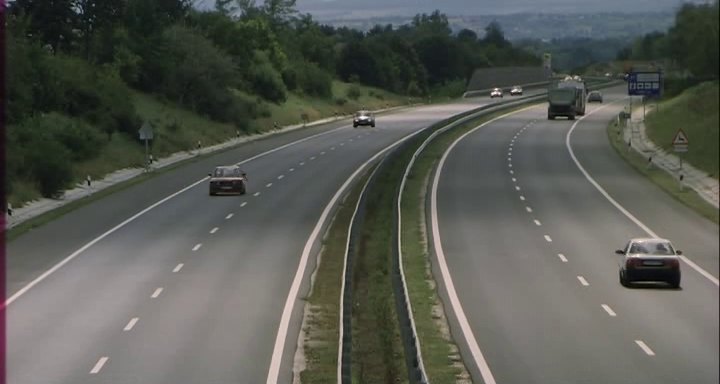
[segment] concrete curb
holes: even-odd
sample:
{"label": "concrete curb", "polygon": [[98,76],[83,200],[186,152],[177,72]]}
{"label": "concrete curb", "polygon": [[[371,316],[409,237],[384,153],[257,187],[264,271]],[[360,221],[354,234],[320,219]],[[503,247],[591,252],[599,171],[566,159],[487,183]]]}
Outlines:
{"label": "concrete curb", "polygon": [[718,180],[708,176],[706,172],[699,170],[686,162],[682,162],[682,168],[680,168],[680,158],[675,153],[669,153],[658,146],[647,137],[643,113],[651,113],[655,107],[646,105],[645,110],[641,107],[635,107],[631,113],[631,117],[623,133],[624,141],[638,153],[648,158],[648,167],[657,166],[672,175],[678,182],[679,187],[688,187],[693,189],[705,200],[716,208],[719,207],[720,197],[720,188]]}

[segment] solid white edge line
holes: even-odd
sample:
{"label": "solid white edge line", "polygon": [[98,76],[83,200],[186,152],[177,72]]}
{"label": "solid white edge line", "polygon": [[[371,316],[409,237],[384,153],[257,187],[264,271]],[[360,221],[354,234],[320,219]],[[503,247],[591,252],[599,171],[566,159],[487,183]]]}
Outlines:
{"label": "solid white edge line", "polygon": [[175,273],[177,273],[182,269],[184,265],[183,263],[179,263],[173,270],[172,272]]}
{"label": "solid white edge line", "polygon": [[568,262],[568,259],[562,254],[558,254],[558,256],[562,262]]}
{"label": "solid white edge line", "polygon": [[100,358],[94,366],[89,373],[92,374],[98,374],[105,364],[109,359],[109,357],[105,356]]}
{"label": "solid white edge line", "polygon": [[422,131],[416,131],[387,146],[357,168],[355,172],[351,175],[338,190],[324,209],[304,247],[299,264],[285,303],[274,345],[273,352],[266,382],[268,384],[276,384],[278,377],[287,335],[290,319],[299,290],[307,265],[310,253],[315,242],[328,217],[336,203],[348,187],[354,180],[367,166],[393,147],[417,134]]}
{"label": "solid white edge line", "polygon": [[[615,103],[613,102],[593,110],[588,113],[573,124],[566,135],[566,147],[572,159],[580,171],[593,186],[614,206],[629,219],[642,229],[650,236],[654,238],[660,238],[657,234],[633,215],[606,192],[590,175],[580,163],[575,154],[570,143],[570,139],[573,132],[579,123],[585,118],[600,110],[601,110]],[[679,256],[683,261],[693,269],[709,280],[716,286],[720,286],[719,280],[711,274],[684,256]]]}
{"label": "solid white edge line", "polygon": [[158,287],[153,293],[151,296],[151,298],[157,298],[162,293],[164,289],[162,287]]}
{"label": "solid white edge line", "polygon": [[610,307],[609,305],[603,304],[602,303],[602,308],[607,312],[609,316],[614,317],[618,316],[617,315]]}
{"label": "solid white edge line", "polygon": [[[206,181],[210,177],[205,177],[162,199],[137,213],[89,242],[55,265],[19,290],[3,303],[6,308],[29,290],[55,272],[89,248],[106,237],[153,209],[162,204],[188,190]],[[284,149],[315,138],[333,133],[345,127],[341,127],[333,129],[303,138],[258,154],[235,164],[241,165]]]}
{"label": "solid white edge line", "polygon": [[475,363],[479,370],[485,384],[497,384],[488,364],[483,355],[480,349],[456,291],[454,285],[445,257],[442,245],[437,218],[437,191],[439,178],[446,160],[449,154],[458,142],[474,131],[497,120],[528,109],[536,107],[532,106],[496,117],[478,126],[467,132],[454,141],[448,148],[443,155],[438,165],[431,192],[431,222],[434,248],[443,281],[445,285],[450,303],[455,314],[463,335],[467,343]]}
{"label": "solid white edge line", "polygon": [[123,331],[127,332],[128,331],[132,330],[135,325],[138,322],[139,318],[137,317],[133,317],[124,328]]}
{"label": "solid white edge line", "polygon": [[352,226],[359,209],[361,200],[365,193],[370,181],[377,170],[376,167],[366,181],[361,191],[348,227],[348,231],[343,266],[343,270],[341,278],[340,303],[339,304],[340,311],[339,318],[339,336],[338,340],[337,371],[337,383],[342,384],[342,362],[343,340],[344,333],[342,312],[343,313],[344,302],[345,282],[347,269],[348,255],[350,251],[350,245]]}
{"label": "solid white edge line", "polygon": [[653,350],[645,343],[641,340],[635,340],[635,342],[647,355],[651,356],[655,356],[655,354]]}
{"label": "solid white edge line", "polygon": [[585,286],[589,286],[589,284],[586,279],[582,276],[577,276],[577,278],[582,285]]}
{"label": "solid white edge line", "polygon": [[148,207],[122,222],[111,229],[92,240],[39,276],[24,287],[22,288],[5,301],[5,306],[7,307],[33,287],[42,281],[86,250],[98,242],[136,219],[142,215],[182,193],[206,181],[210,177],[206,177],[170,195]]}

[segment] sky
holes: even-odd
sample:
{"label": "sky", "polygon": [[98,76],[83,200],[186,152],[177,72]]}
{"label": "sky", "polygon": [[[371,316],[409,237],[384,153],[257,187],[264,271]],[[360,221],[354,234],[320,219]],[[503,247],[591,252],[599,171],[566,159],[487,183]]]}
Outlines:
{"label": "sky", "polygon": [[310,13],[315,20],[334,19],[344,19],[389,16],[411,16],[421,13],[430,13],[437,9],[448,15],[494,15],[520,13],[584,13],[617,12],[631,13],[665,11],[671,11],[676,9],[684,2],[705,3],[709,0],[549,0],[297,0],[296,7],[301,13]]}

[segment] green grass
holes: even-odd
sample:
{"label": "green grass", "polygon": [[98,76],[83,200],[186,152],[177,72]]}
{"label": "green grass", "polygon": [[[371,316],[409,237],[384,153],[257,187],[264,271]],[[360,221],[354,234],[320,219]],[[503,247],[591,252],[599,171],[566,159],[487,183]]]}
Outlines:
{"label": "green grass", "polygon": [[618,135],[618,127],[612,121],[607,127],[608,138],[611,144],[618,154],[642,175],[646,177],[674,198],[688,206],[702,216],[718,224],[719,220],[718,209],[709,204],[692,189],[686,187],[681,190],[678,182],[673,175],[657,167],[647,168],[647,158],[634,151],[627,151],[627,144],[623,139],[622,135]]}
{"label": "green grass", "polygon": [[720,111],[718,107],[719,100],[718,81],[701,84],[687,90],[678,96],[669,100],[661,102],[658,107],[658,111],[648,114],[646,121],[648,136],[666,151],[672,152],[672,139],[681,127],[686,134],[689,142],[688,152],[682,155],[684,160],[718,180],[719,149],[719,121]]}
{"label": "green grass", "polygon": [[312,290],[307,300],[303,328],[304,335],[303,350],[306,362],[306,368],[300,373],[301,383],[326,384],[337,384],[338,344],[339,335],[341,280],[343,271],[348,229],[353,214],[363,186],[368,176],[366,175],[358,179],[353,189],[339,206],[331,224],[328,229],[320,254],[320,260],[314,273]]}

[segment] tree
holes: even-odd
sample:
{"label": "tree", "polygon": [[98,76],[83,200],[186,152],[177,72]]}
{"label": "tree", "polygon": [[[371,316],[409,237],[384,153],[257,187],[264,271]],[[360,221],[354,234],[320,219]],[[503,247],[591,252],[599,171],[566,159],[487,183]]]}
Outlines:
{"label": "tree", "polygon": [[49,44],[53,52],[57,52],[61,49],[69,49],[74,36],[73,32],[73,28],[76,24],[77,15],[74,11],[74,0],[16,0],[9,11],[16,15],[24,15],[29,17],[30,23],[28,30],[32,38],[45,44]]}
{"label": "tree", "polygon": [[74,0],[74,5],[77,12],[78,22],[83,39],[84,45],[84,52],[86,59],[90,60],[90,52],[92,40],[99,29],[106,28],[112,30],[112,27],[122,19],[125,11],[125,2],[114,0]]}

